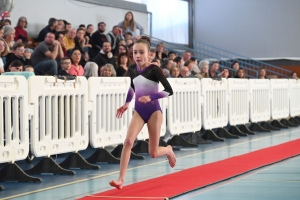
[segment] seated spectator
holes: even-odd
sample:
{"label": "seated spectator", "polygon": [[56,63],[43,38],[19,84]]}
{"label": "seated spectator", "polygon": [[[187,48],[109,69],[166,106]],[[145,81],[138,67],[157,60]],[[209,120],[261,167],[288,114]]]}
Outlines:
{"label": "seated spectator", "polygon": [[71,23],[67,22],[65,22],[65,34],[69,32],[69,31],[72,27]]}
{"label": "seated spectator", "polygon": [[22,66],[27,65],[31,65],[31,61],[29,56],[29,58],[25,58],[24,55],[24,49],[25,51],[24,44],[22,43],[15,43],[12,49],[12,53],[7,54],[6,61],[6,63],[4,67],[4,70],[7,71],[11,63],[15,60],[19,60],[22,64]]}
{"label": "seated spectator", "polygon": [[161,64],[160,59],[159,59],[156,58],[152,60],[152,64],[157,65],[155,66],[161,67]]}
{"label": "seated spectator", "polygon": [[15,33],[15,29],[11,26],[4,26],[4,34],[3,38],[4,38],[7,44],[8,50],[9,54],[10,53],[13,46],[15,44],[14,39]]}
{"label": "seated spectator", "polygon": [[122,29],[118,26],[114,26],[112,30],[113,31],[111,31],[106,35],[107,41],[111,44],[112,50],[111,50],[114,55],[116,52],[116,50],[118,46],[119,41],[124,38],[122,34]]}
{"label": "seated spectator", "polygon": [[225,79],[230,78],[230,76],[229,69],[225,68],[223,68],[222,72],[217,76],[221,76],[223,78],[227,78]]}
{"label": "seated spectator", "polygon": [[118,46],[123,45],[127,46],[126,45],[126,43],[125,39],[120,39],[118,45]]}
{"label": "seated spectator", "polygon": [[126,42],[127,47],[129,48],[129,45],[132,44],[133,44],[133,40],[131,39],[127,39]]}
{"label": "seated spectator", "polygon": [[108,63],[113,64],[116,70],[116,59],[114,58],[112,53],[111,52],[111,46],[109,42],[104,42],[103,45],[101,52],[99,53],[98,54],[93,60],[99,67],[100,68]]}
{"label": "seated spectator", "polygon": [[157,44],[156,49],[156,53],[155,58],[157,58],[161,60],[162,61],[165,59],[163,58],[167,58],[167,55],[164,53],[165,47],[163,42],[161,42]]}
{"label": "seated spectator", "polygon": [[175,66],[175,64],[172,59],[168,59],[165,61],[164,62],[162,67],[164,72],[167,78],[168,76],[169,78],[170,72],[170,70],[174,63]]}
{"label": "seated spectator", "polygon": [[57,21],[57,25],[55,31],[56,32],[64,32],[65,30],[65,24],[64,20],[60,19],[58,20]]}
{"label": "seated spectator", "polygon": [[130,40],[128,39],[132,40],[133,38],[132,33],[130,32],[126,32],[125,36],[125,40]]}
{"label": "seated spectator", "polygon": [[29,48],[25,48],[24,55],[24,56],[26,59],[30,59],[33,52],[33,50]]}
{"label": "seated spectator", "polygon": [[87,27],[85,34],[85,35],[86,44],[90,44],[89,41],[90,43],[90,39],[94,31],[94,26],[92,24],[88,24]]}
{"label": "seated spectator", "polygon": [[217,73],[217,72],[219,68],[219,62],[217,61],[213,61],[209,70],[209,77],[212,78],[218,78]]}
{"label": "seated spectator", "polygon": [[128,53],[130,61],[130,64],[135,64],[135,62],[133,58],[133,46],[134,44],[133,43],[129,45],[128,48]]}
{"label": "seated spectator", "polygon": [[152,62],[154,60],[156,52],[156,50],[151,48],[149,52],[149,57],[148,55],[149,62]]}
{"label": "seated spectator", "polygon": [[64,56],[67,56],[67,53],[65,45],[64,38],[65,32],[61,31],[60,32],[56,32],[55,35],[55,40],[56,40],[60,43]]}
{"label": "seated spectator", "polygon": [[168,54],[168,58],[172,60],[174,60],[176,57],[176,53],[172,51],[171,50]]}
{"label": "seated spectator", "polygon": [[64,40],[65,47],[67,52],[67,56],[68,54],[70,57],[72,50],[73,48],[74,50],[75,46],[75,42],[74,38],[76,37],[76,30],[75,28],[71,28],[66,35],[65,35],[63,40]]}
{"label": "seated spectator", "polygon": [[118,57],[117,65],[118,65],[116,72],[116,75],[119,77],[124,76],[128,69],[129,63],[130,65],[128,54],[126,53],[120,53]]}
{"label": "seated spectator", "polygon": [[170,78],[179,78],[180,71],[178,66],[172,66],[170,70]]}
{"label": "seated spectator", "polygon": [[45,37],[46,37],[47,33],[52,32],[50,33],[55,33],[57,24],[58,24],[57,20],[54,18],[50,18],[48,22],[48,25],[42,29],[39,33],[36,41],[39,42],[40,42],[44,41]]}
{"label": "seated spectator", "polygon": [[25,65],[24,67],[24,71],[31,72],[35,73],[34,72],[34,68],[30,65]]}
{"label": "seated spectator", "polygon": [[70,69],[68,70],[68,74],[78,76],[83,76],[84,72],[84,70],[82,66],[80,65],[81,57],[82,54],[81,54],[80,50],[75,48],[74,50],[73,48],[71,55],[71,59],[72,63]]}
{"label": "seated spectator", "polygon": [[185,51],[183,57],[184,62],[185,62],[191,59],[191,52],[189,51]]}
{"label": "seated spectator", "polygon": [[103,67],[103,71],[102,76],[107,77],[116,77],[116,72],[113,65],[111,64],[107,64]]}
{"label": "seated spectator", "polygon": [[234,78],[246,78],[245,72],[244,69],[240,68],[239,68],[237,72],[237,76]]}
{"label": "seated spectator", "polygon": [[28,41],[27,31],[24,29],[27,28],[27,18],[25,17],[20,17],[18,21],[17,26],[15,28],[15,35],[14,40],[17,42],[21,42],[27,45],[31,45],[33,43],[30,41]]}
{"label": "seated spectator", "polygon": [[292,72],[291,75],[291,79],[298,79],[297,74],[296,72]]}
{"label": "seated spectator", "polygon": [[203,60],[199,62],[199,65],[200,73],[196,75],[196,77],[201,78],[209,78],[208,70],[209,68],[209,61],[205,60]]}
{"label": "seated spectator", "polygon": [[88,79],[90,77],[98,77],[98,65],[94,62],[87,62],[84,68],[84,76]]}
{"label": "seated spectator", "polygon": [[260,68],[259,71],[258,79],[266,79],[266,70],[262,68]]}
{"label": "seated spectator", "polygon": [[92,47],[91,46],[90,44],[86,45],[85,43],[84,32],[84,30],[80,28],[78,29],[77,30],[76,35],[74,39],[75,43],[75,48],[80,50],[80,51],[82,55],[80,63],[83,67],[89,59],[88,48],[88,47]]}
{"label": "seated spectator", "polygon": [[20,60],[16,60],[12,62],[11,62],[8,68],[8,71],[11,72],[22,72],[23,70],[23,64]]}
{"label": "seated spectator", "polygon": [[11,20],[10,19],[6,19],[3,21],[3,25],[6,26],[11,26]]}
{"label": "seated spectator", "polygon": [[2,39],[4,35],[4,29],[2,25],[0,23],[0,39]]}
{"label": "seated spectator", "polygon": [[[0,38],[0,73],[1,75],[4,71],[4,64],[5,66],[6,60],[6,55],[8,54],[8,50],[7,45],[4,39],[2,38]],[[5,60],[5,63],[4,62]]]}
{"label": "seated spectator", "polygon": [[58,71],[58,75],[65,76],[69,76],[70,74],[68,72],[71,66],[71,59],[68,57],[63,57],[60,62],[61,69]]}
{"label": "seated spectator", "polygon": [[6,19],[10,19],[10,12],[9,11],[5,11],[1,13],[1,22],[2,22]]}
{"label": "seated spectator", "polygon": [[136,35],[136,29],[139,29],[140,31],[140,35],[143,35],[144,33],[144,28],[139,24],[135,21],[134,22],[134,17],[132,11],[131,13],[130,11],[126,13],[123,21],[118,24],[118,25],[122,30],[123,33],[131,32],[133,39]]}
{"label": "seated spectator", "polygon": [[46,34],[45,41],[44,41],[40,43],[39,44],[34,50],[31,56],[32,65],[33,65],[35,72],[36,75],[43,75],[47,74],[52,75],[57,75],[58,66],[57,65],[56,58],[60,59],[64,57],[64,56],[60,43],[56,40],[55,39],[54,33],[50,32]]}
{"label": "seated spectator", "polygon": [[237,72],[239,69],[240,68],[239,63],[238,61],[234,61],[231,65],[231,67],[233,70],[234,71],[230,71],[230,77],[232,77],[232,78],[237,76]]}
{"label": "seated spectator", "polygon": [[126,53],[128,56],[128,50],[126,46],[121,44],[121,45],[118,46],[115,54],[114,55],[115,59],[117,60],[120,54],[122,53]]}
{"label": "seated spectator", "polygon": [[184,66],[184,62],[182,58],[183,57],[178,56],[172,61],[176,62],[174,63],[180,67],[180,68]]}
{"label": "seated spectator", "polygon": [[188,67],[185,66],[180,69],[180,73],[179,77],[182,78],[190,77],[190,72]]}
{"label": "seated spectator", "polygon": [[[98,22],[98,30],[93,33],[91,37],[90,43],[92,46],[92,48],[90,52],[89,50],[90,57],[92,60],[95,56],[99,55],[98,54],[101,50],[103,46],[103,43],[108,41],[107,40],[106,35],[104,33],[106,28],[106,24],[104,22],[100,22],[99,24]],[[101,68],[101,67],[99,64],[98,66]]]}
{"label": "seated spectator", "polygon": [[195,66],[194,61],[190,60],[189,60],[185,62],[184,65],[184,66],[188,67],[189,71],[190,71],[190,75],[194,76],[194,75],[198,74],[193,70]]}
{"label": "seated spectator", "polygon": [[85,33],[86,29],[86,28],[84,24],[80,24],[78,28],[79,29],[85,30],[84,31]]}

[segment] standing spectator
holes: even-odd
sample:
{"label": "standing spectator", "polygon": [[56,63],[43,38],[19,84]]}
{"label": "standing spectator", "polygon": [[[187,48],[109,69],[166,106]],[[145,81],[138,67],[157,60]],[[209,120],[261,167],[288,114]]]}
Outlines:
{"label": "standing spectator", "polygon": [[50,18],[48,22],[48,25],[42,29],[39,33],[37,38],[37,42],[41,42],[44,41],[45,37],[46,37],[47,33],[52,32],[50,33],[55,33],[58,22],[57,21],[55,18]]}
{"label": "standing spectator", "polygon": [[239,69],[237,72],[237,76],[234,78],[246,78],[245,72],[244,69],[240,68]]}
{"label": "standing spectator", "polygon": [[111,31],[106,35],[107,39],[107,41],[111,44],[112,50],[112,52],[115,56],[116,50],[116,49],[118,46],[119,41],[124,38],[122,34],[122,29],[118,26],[114,26],[112,30],[113,31]]}
{"label": "standing spectator", "polygon": [[81,57],[82,54],[81,54],[80,50],[75,48],[75,49],[72,50],[71,55],[71,59],[72,63],[70,69],[68,70],[68,74],[78,76],[83,76],[84,72],[84,70],[82,66],[80,65]]}
{"label": "standing spectator", "polygon": [[20,17],[18,21],[17,26],[15,28],[15,35],[14,40],[17,42],[22,42],[28,45],[30,45],[33,43],[30,41],[28,41],[27,31],[23,28],[27,28],[27,22],[28,24],[26,17]]}
{"label": "standing spectator", "polygon": [[213,61],[211,66],[209,70],[209,77],[212,78],[217,78],[218,76],[217,77],[217,72],[219,68],[219,62],[217,61]]}
{"label": "standing spectator", "polygon": [[40,43],[39,44],[34,50],[31,56],[32,65],[34,66],[36,76],[37,75],[47,75],[45,74],[53,75],[57,75],[57,67],[58,69],[57,63],[55,59],[60,59],[64,57],[63,51],[60,44],[56,39],[55,41],[55,37],[54,33],[50,32],[46,34],[45,41],[44,41]]}
{"label": "standing spectator", "polygon": [[87,62],[84,68],[84,76],[88,79],[90,77],[98,77],[98,65],[94,62]]}
{"label": "standing spectator", "polygon": [[125,76],[123,75],[127,72],[129,64],[130,64],[128,54],[126,53],[120,53],[118,57],[118,61],[117,62],[118,66],[116,72],[117,76]]}
{"label": "standing spectator", "polygon": [[15,29],[11,26],[4,26],[4,34],[3,38],[4,38],[7,44],[8,50],[8,52],[11,52],[11,50],[15,42],[14,43]]}
{"label": "standing spectator", "polygon": [[101,66],[102,67],[108,63],[113,64],[116,70],[116,60],[111,52],[111,46],[109,42],[104,42],[103,45],[101,52],[99,53],[98,54],[93,60],[99,67],[101,70]]}
{"label": "standing spectator", "polygon": [[123,21],[118,24],[118,26],[122,28],[124,34],[125,33],[129,32],[131,33],[133,38],[136,36],[136,29],[139,29],[140,31],[140,35],[143,35],[144,33],[144,28],[139,24],[135,21],[134,22],[134,17],[132,11],[131,13],[130,11],[126,13]]}
{"label": "standing spectator", "polygon": [[260,68],[259,71],[258,79],[266,79],[266,70],[262,68]]}
{"label": "standing spectator", "polygon": [[167,55],[164,53],[165,47],[163,42],[161,42],[157,44],[156,49],[156,58],[160,59],[161,61],[162,62],[164,58],[167,58]]}
{"label": "standing spectator", "polygon": [[22,64],[22,66],[27,65],[31,65],[31,61],[29,56],[29,58],[24,57],[24,50],[25,52],[24,44],[22,43],[15,43],[12,49],[12,53],[9,53],[6,58],[6,63],[4,67],[4,70],[7,71],[11,63],[15,60],[19,60]]}
{"label": "standing spectator", "polygon": [[104,22],[100,22],[99,24],[98,22],[98,30],[96,32],[95,31],[91,37],[90,43],[92,46],[92,48],[90,52],[89,51],[90,57],[92,59],[100,52],[104,42],[107,42],[107,39],[105,34],[104,33],[106,29],[106,24]]}

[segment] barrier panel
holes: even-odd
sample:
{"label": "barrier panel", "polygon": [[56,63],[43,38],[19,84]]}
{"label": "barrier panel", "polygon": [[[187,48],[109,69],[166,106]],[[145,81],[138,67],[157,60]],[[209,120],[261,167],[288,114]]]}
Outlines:
{"label": "barrier panel", "polygon": [[0,116],[1,114],[0,123],[0,163],[10,162],[13,163],[18,160],[23,160],[27,157],[29,150],[29,143],[28,120],[28,85],[26,79],[22,76],[0,76]]}
{"label": "barrier panel", "polygon": [[228,114],[227,91],[227,80],[222,78],[223,79],[219,81],[208,78],[203,78],[205,79],[201,79],[202,92],[203,102],[203,127],[207,130],[227,126],[228,122]]}
{"label": "barrier panel", "polygon": [[227,80],[228,86],[229,113],[229,124],[233,126],[243,124],[245,124],[249,122],[249,102],[250,98],[249,91],[249,83],[248,79],[241,79],[231,78]]}
{"label": "barrier panel", "polygon": [[249,79],[250,100],[250,121],[255,123],[257,122],[266,121],[270,119],[270,112],[271,114],[270,107],[270,81],[267,79]]}
{"label": "barrier panel", "polygon": [[287,79],[270,79],[270,84],[271,104],[271,117],[272,119],[276,119],[287,118],[289,115],[289,80]]}
{"label": "barrier panel", "polygon": [[167,126],[172,136],[173,135],[177,135],[181,133],[195,132],[201,130],[201,81],[197,78],[167,78],[173,90],[173,95],[168,98],[167,121]]}
{"label": "barrier panel", "polygon": [[130,86],[130,77],[92,77],[88,79],[89,92],[89,96],[88,101],[92,103],[92,107],[90,117],[90,144],[95,148],[103,148],[110,145],[123,144],[126,136],[128,126],[130,122],[132,115],[132,104],[129,104],[128,110],[124,113],[121,119],[117,119],[116,116],[117,109],[125,103],[128,90]]}
{"label": "barrier panel", "polygon": [[299,104],[300,96],[300,80],[292,79],[290,79],[289,82],[289,90],[290,94],[289,111],[290,117],[295,117],[300,115],[300,102]]}
{"label": "barrier panel", "polygon": [[28,79],[29,89],[29,102],[32,106],[29,108],[32,110],[33,114],[31,118],[31,150],[34,155],[38,157],[70,152],[76,152],[87,148],[89,139],[88,130],[88,84],[85,77],[78,77],[74,80],[62,80],[49,76],[33,76]]}

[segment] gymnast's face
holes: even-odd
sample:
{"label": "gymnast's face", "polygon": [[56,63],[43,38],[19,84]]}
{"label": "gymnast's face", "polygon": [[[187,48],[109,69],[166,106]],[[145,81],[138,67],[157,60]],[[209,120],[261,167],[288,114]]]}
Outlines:
{"label": "gymnast's face", "polygon": [[141,43],[135,43],[133,47],[133,56],[134,60],[139,67],[141,68],[146,67],[150,64],[148,60],[149,54],[149,52],[147,44]]}

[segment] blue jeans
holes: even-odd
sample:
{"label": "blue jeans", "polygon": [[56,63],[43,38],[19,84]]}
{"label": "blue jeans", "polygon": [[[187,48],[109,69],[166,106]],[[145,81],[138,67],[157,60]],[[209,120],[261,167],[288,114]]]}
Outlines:
{"label": "blue jeans", "polygon": [[56,60],[45,60],[47,61],[42,61],[35,65],[34,67],[34,71],[36,75],[57,75],[57,64]]}

